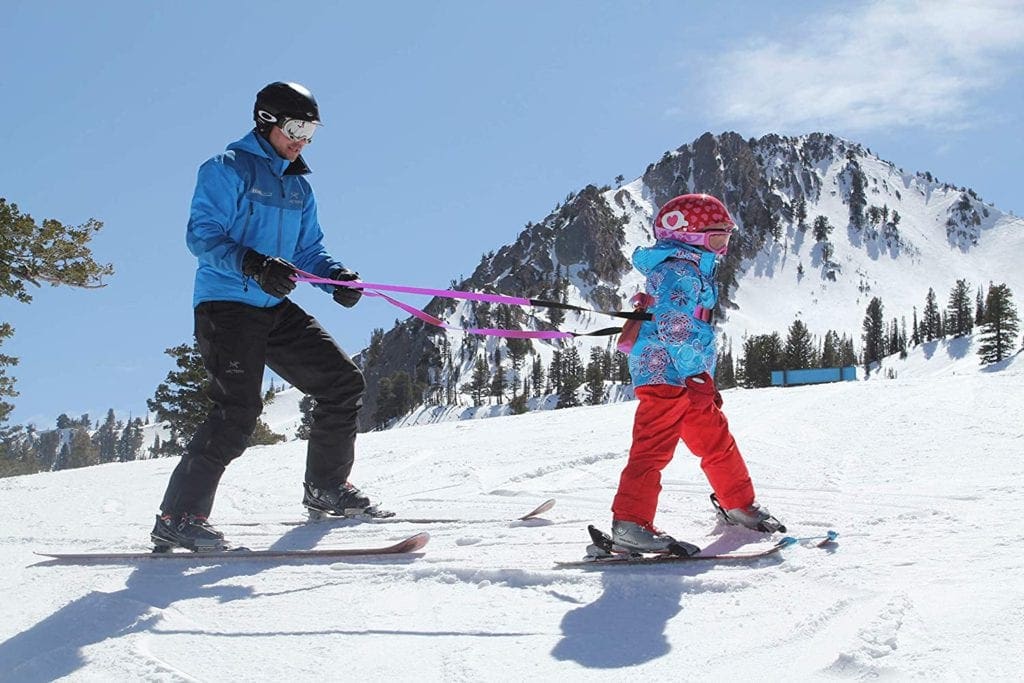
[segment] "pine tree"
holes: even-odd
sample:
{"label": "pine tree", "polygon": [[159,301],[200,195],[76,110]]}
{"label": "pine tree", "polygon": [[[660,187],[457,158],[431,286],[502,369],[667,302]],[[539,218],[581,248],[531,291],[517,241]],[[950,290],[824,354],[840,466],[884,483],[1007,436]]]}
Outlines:
{"label": "pine tree", "polygon": [[590,360],[586,368],[585,374],[586,386],[586,403],[589,405],[597,405],[603,402],[605,393],[604,351],[597,347],[591,348]]}
{"label": "pine tree", "polygon": [[[569,283],[567,279],[562,277],[556,273],[552,290],[552,299],[560,303],[568,303],[568,287]],[[565,314],[564,309],[558,308],[550,308],[548,311],[549,320],[552,326],[556,328],[560,326],[565,320]]]}
{"label": "pine tree", "polygon": [[248,441],[248,446],[269,445],[285,441],[286,437],[284,435],[274,432],[261,418],[257,420],[256,426]]}
{"label": "pine tree", "polygon": [[552,360],[548,367],[547,377],[551,393],[561,393],[562,383],[562,372],[563,366],[562,357],[563,353],[556,349],[553,353]]}
{"label": "pine tree", "polygon": [[510,412],[514,415],[520,415],[526,413],[528,410],[528,392],[527,383],[525,380],[524,383],[523,392],[517,395],[509,402]]}
{"label": "pine tree", "polygon": [[[44,219],[40,225],[29,214],[22,214],[16,205],[0,197],[0,298],[9,297],[26,304],[33,300],[24,283],[39,287],[43,283],[88,288],[102,287],[102,278],[113,273],[112,265],[96,263],[88,246],[93,236],[104,224],[92,218],[78,227],[67,226],[54,219]],[[0,438],[4,435],[5,424],[14,406],[1,399],[16,397],[15,378],[7,375],[5,368],[17,365],[17,358],[0,354]],[[7,323],[0,323],[0,342],[13,335],[14,329]]]}
{"label": "pine tree", "polygon": [[304,395],[300,401],[299,406],[301,417],[300,425],[296,432],[297,438],[301,440],[308,440],[310,437],[310,433],[313,423],[313,411],[315,410],[316,402],[312,396],[308,395]]}
{"label": "pine tree", "polygon": [[1020,321],[1017,310],[1013,302],[1012,292],[1006,284],[990,285],[985,304],[985,320],[982,326],[982,333],[978,353],[983,364],[989,364],[1001,361],[1013,353],[1016,347]]}
{"label": "pine tree", "polygon": [[616,350],[613,356],[614,376],[616,381],[621,384],[630,384],[632,381],[629,369],[628,360],[628,355]]}
{"label": "pine tree", "polygon": [[863,323],[864,357],[863,361],[866,368],[870,369],[871,364],[882,360],[885,352],[885,327],[883,317],[883,305],[880,298],[874,296],[868,306]]}
{"label": "pine tree", "polygon": [[475,364],[469,389],[475,406],[480,406],[484,405],[484,399],[487,394],[488,388],[490,381],[490,374],[488,364],[486,360],[483,356],[479,356]]}
{"label": "pine tree", "polygon": [[957,337],[972,333],[974,323],[973,314],[967,281],[959,278],[950,293],[947,310],[947,321],[946,334]]}
{"label": "pine tree", "polygon": [[901,319],[900,341],[899,348],[900,358],[903,359],[907,358],[908,340],[906,319],[904,315]]}
{"label": "pine tree", "polygon": [[935,293],[933,288],[929,288],[924,309],[922,323],[923,338],[927,343],[942,337],[942,325],[941,316],[938,307]]}
{"label": "pine tree", "polygon": [[899,352],[901,358],[906,358],[906,335],[900,332],[899,321],[894,317],[889,326],[888,333],[886,337],[885,350],[885,355],[891,355]]}
{"label": "pine tree", "polygon": [[744,341],[744,355],[742,365],[742,376],[741,381],[744,387],[750,388],[771,386],[771,371],[781,368],[783,360],[783,345],[781,337],[777,332],[767,335],[757,335],[749,337]]}
{"label": "pine tree", "polygon": [[453,354],[451,347],[446,336],[442,336],[444,366],[447,370],[444,374],[445,405],[454,405],[456,401],[459,374],[459,370],[455,366]]}
{"label": "pine tree", "polygon": [[825,368],[841,367],[840,356],[840,343],[838,334],[832,330],[828,330],[825,335],[821,354],[820,367]]}
{"label": "pine tree", "polygon": [[975,306],[975,325],[979,327],[983,324],[985,319],[984,300],[983,291],[980,285],[976,293]]}
{"label": "pine tree", "polygon": [[580,405],[576,390],[582,385],[584,377],[584,369],[580,358],[578,349],[574,346],[570,346],[561,356],[561,363],[560,374],[561,388],[558,394],[560,399],[557,408],[574,407]]}
{"label": "pine tree", "polygon": [[99,462],[104,463],[113,462],[117,459],[116,450],[118,431],[116,427],[116,420],[113,409],[109,409],[104,422],[96,431],[92,438],[93,442],[97,449]]}
{"label": "pine tree", "polygon": [[79,427],[73,430],[71,441],[65,447],[62,469],[68,469],[92,466],[100,463],[98,448],[94,445],[85,427]]}
{"label": "pine tree", "polygon": [[545,379],[545,374],[541,358],[538,354],[534,359],[532,366],[532,371],[530,377],[534,397],[539,397],[543,390]]}
{"label": "pine tree", "polygon": [[716,386],[720,389],[725,389],[732,388],[737,386],[735,367],[735,362],[733,356],[732,347],[726,335],[722,334],[722,341],[718,351],[714,379]]}
{"label": "pine tree", "polygon": [[608,346],[601,351],[600,358],[601,372],[606,380],[610,380],[613,374],[614,368],[612,353],[612,346],[609,338]]}
{"label": "pine tree", "polygon": [[[419,403],[422,390],[422,385],[415,383],[407,371],[400,370],[390,376],[385,383],[386,390],[381,393],[378,399],[378,423],[382,425],[392,419],[406,414]],[[485,378],[486,382],[486,361],[484,361]],[[486,395],[486,384],[482,390]]]}
{"label": "pine tree", "polygon": [[390,377],[382,377],[378,382],[378,389],[376,406],[372,419],[377,429],[385,429],[389,420],[395,416],[393,412],[394,397],[392,389],[392,382]]}
{"label": "pine tree", "polygon": [[118,439],[115,451],[117,461],[124,462],[136,460],[138,456],[144,440],[143,429],[143,421],[139,418],[134,418],[127,423],[121,433]]}
{"label": "pine tree", "polygon": [[827,217],[823,215],[818,215],[813,222],[813,235],[816,242],[826,242],[833,229],[829,222]]}
{"label": "pine tree", "polygon": [[476,323],[476,326],[483,328],[495,326],[492,324],[491,313],[491,305],[486,302],[478,302],[473,304],[473,312]]}
{"label": "pine tree", "polygon": [[[17,358],[0,353],[0,438],[5,436],[4,427],[15,405],[3,400],[5,398],[15,398],[18,394],[15,388],[15,379],[6,375],[6,368],[17,365]],[[13,335],[13,327],[7,323],[0,323],[0,345],[8,338]]]}
{"label": "pine tree", "polygon": [[797,221],[797,228],[802,232],[806,231],[808,227],[806,223],[807,213],[806,202],[803,197],[798,197],[793,207],[794,215]]}
{"label": "pine tree", "polygon": [[0,439],[0,478],[30,474],[40,471],[39,466],[34,454],[32,434],[28,431],[32,427],[26,427],[23,432],[21,428],[13,428],[5,432]]}
{"label": "pine tree", "polygon": [[858,361],[857,356],[854,350],[853,338],[848,338],[844,333],[840,343],[840,367],[849,367],[857,365]]}
{"label": "pine tree", "polygon": [[[59,456],[58,448],[61,440],[63,430],[59,429],[55,429],[40,433],[34,447],[35,457],[39,465],[40,471],[50,471],[57,469]],[[70,433],[70,427],[67,432]]]}
{"label": "pine tree", "polygon": [[384,328],[374,328],[371,333],[370,342],[365,352],[365,363],[368,365],[374,365],[382,353],[385,333]]}
{"label": "pine tree", "polygon": [[511,383],[513,391],[513,399],[517,394],[518,388],[525,357],[532,349],[532,345],[530,341],[526,339],[508,339],[506,342],[511,368]]}
{"label": "pine tree", "polygon": [[806,326],[801,320],[797,319],[791,324],[783,353],[783,368],[788,370],[809,368],[813,366],[815,353],[811,336]]}
{"label": "pine tree", "polygon": [[495,397],[498,405],[502,405],[504,401],[504,395],[506,390],[507,382],[504,368],[500,360],[496,364],[495,371],[490,384],[490,395]]}
{"label": "pine tree", "polygon": [[865,177],[856,162],[852,160],[848,167],[851,171],[851,190],[849,202],[849,210],[850,224],[857,230],[863,229],[865,222],[865,218],[864,211],[867,204],[865,192]]}
{"label": "pine tree", "polygon": [[206,392],[209,380],[197,346],[193,345],[184,344],[167,349],[165,353],[175,359],[177,369],[169,372],[164,383],[159,384],[152,399],[147,400],[148,409],[154,412],[158,421],[167,421],[172,436],[162,444],[162,455],[180,455],[202,423],[213,404]]}

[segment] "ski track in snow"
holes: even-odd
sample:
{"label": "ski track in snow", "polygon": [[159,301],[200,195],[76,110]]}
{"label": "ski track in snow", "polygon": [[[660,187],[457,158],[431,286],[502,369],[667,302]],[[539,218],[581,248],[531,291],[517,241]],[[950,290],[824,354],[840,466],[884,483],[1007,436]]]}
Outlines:
{"label": "ski track in snow", "polygon": [[[796,388],[725,392],[727,414],[750,466],[760,499],[801,537],[839,529],[839,544],[824,548],[796,545],[773,557],[743,564],[688,564],[593,571],[553,568],[554,561],[582,556],[588,521],[607,528],[611,498],[628,450],[634,402],[460,423],[443,423],[359,436],[355,481],[405,517],[464,517],[476,524],[332,523],[285,527],[273,522],[301,519],[299,500],[305,446],[297,442],[255,449],[228,468],[213,519],[266,522],[225,529],[237,543],[276,548],[379,545],[427,529],[433,538],[422,554],[283,565],[240,561],[183,566],[152,562],[133,567],[36,567],[32,550],[141,549],[173,461],[142,461],[0,481],[5,609],[0,617],[0,681],[89,680],[213,681],[231,678],[313,680],[359,676],[400,681],[689,679],[714,675],[764,680],[894,679],[949,680],[1019,680],[1024,674],[1018,643],[1024,642],[1024,585],[1017,530],[1000,511],[1022,509],[1024,368],[1019,360],[999,373],[973,373]],[[760,534],[715,523],[698,463],[682,446],[665,474],[658,525],[713,552],[765,543]],[[514,519],[551,496],[558,504],[538,520]],[[60,507],[39,507],[39,500],[62,500]]]}

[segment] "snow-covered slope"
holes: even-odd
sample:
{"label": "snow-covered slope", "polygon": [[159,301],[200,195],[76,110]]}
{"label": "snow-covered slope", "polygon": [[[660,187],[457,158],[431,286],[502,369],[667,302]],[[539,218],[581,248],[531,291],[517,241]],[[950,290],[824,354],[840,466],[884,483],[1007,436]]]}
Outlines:
{"label": "snow-covered slope", "polygon": [[299,404],[304,396],[297,388],[292,387],[276,392],[270,403],[265,403],[261,419],[270,427],[273,432],[284,435],[287,440],[295,439],[297,430],[301,424],[301,417]]}
{"label": "snow-covered slope", "polygon": [[[361,435],[354,480],[406,516],[460,516],[466,523],[432,525],[432,540],[422,556],[285,566],[242,562],[185,569],[156,562],[133,567],[37,567],[32,550],[142,549],[173,460],[149,460],[0,480],[0,569],[5,577],[0,626],[0,681],[89,680],[332,680],[445,681],[685,679],[728,676],[753,680],[867,679],[1018,680],[1024,673],[1018,647],[1024,640],[1024,581],[1014,514],[1024,506],[1021,429],[1024,419],[1024,362],[1018,355],[994,371],[981,371],[952,346],[936,345],[929,361],[912,355],[898,370],[898,379],[779,389],[726,391],[724,405],[752,471],[760,499],[800,536],[835,528],[842,532],[836,549],[791,548],[780,557],[745,565],[690,565],[595,572],[553,569],[553,561],[582,555],[587,522],[608,525],[609,505],[628,449],[633,402],[415,427]],[[273,521],[299,519],[304,445],[293,442],[253,449],[228,468],[213,516],[233,540],[253,547],[298,548],[388,542],[426,528],[416,524],[345,524],[281,527]],[[763,542],[756,534],[717,527],[707,503],[708,488],[695,460],[681,447],[665,478],[658,524],[681,537],[718,551]],[[506,522],[550,496],[559,501],[543,520]]]}

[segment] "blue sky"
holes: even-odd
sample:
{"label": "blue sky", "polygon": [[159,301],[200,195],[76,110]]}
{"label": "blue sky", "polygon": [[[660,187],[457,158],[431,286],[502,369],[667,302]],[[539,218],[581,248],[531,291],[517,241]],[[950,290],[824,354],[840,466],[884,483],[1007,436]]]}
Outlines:
{"label": "blue sky", "polygon": [[[5,116],[0,194],[34,216],[78,225],[93,217],[106,224],[93,243],[94,255],[117,271],[102,290],[38,289],[31,305],[0,299],[0,318],[17,329],[1,351],[20,358],[13,423],[49,427],[58,413],[138,415],[173,365],[163,349],[191,340],[192,257],[183,243],[188,209],[198,164],[250,130],[254,93],[273,80],[298,80],[315,92],[326,125],[306,152],[329,250],[369,281],[440,287],[472,272],[482,254],[512,241],[527,222],[541,219],[572,190],[637,177],[665,152],[711,132],[736,131],[745,137],[825,131],[855,140],[907,170],[930,171],[943,181],[970,187],[1005,211],[1024,212],[1019,186],[1024,102],[1024,5],[1018,2],[741,2],[336,2],[7,2],[0,31],[0,90]],[[293,298],[319,318],[349,352],[360,351],[374,327],[390,328],[399,312],[380,301],[364,299],[355,309],[341,309],[319,290],[304,285]]]}

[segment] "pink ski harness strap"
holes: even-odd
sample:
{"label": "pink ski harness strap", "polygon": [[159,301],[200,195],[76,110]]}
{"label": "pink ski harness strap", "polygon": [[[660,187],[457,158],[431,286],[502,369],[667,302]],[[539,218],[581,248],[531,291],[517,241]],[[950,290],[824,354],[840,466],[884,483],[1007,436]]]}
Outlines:
{"label": "pink ski harness strap", "polygon": [[384,293],[384,291],[424,295],[444,298],[502,304],[564,309],[595,313],[632,320],[648,320],[652,317],[644,311],[603,311],[557,302],[487,293],[436,289],[377,283],[369,283],[356,280],[340,281],[321,277],[296,269],[295,281],[321,285],[342,286],[360,289],[368,296],[380,298],[427,323],[445,329],[479,335],[523,339],[562,339],[583,336],[608,336],[621,333],[622,327],[612,327],[586,332],[576,332],[553,330],[516,330],[500,328],[462,328],[450,325],[440,319]]}

